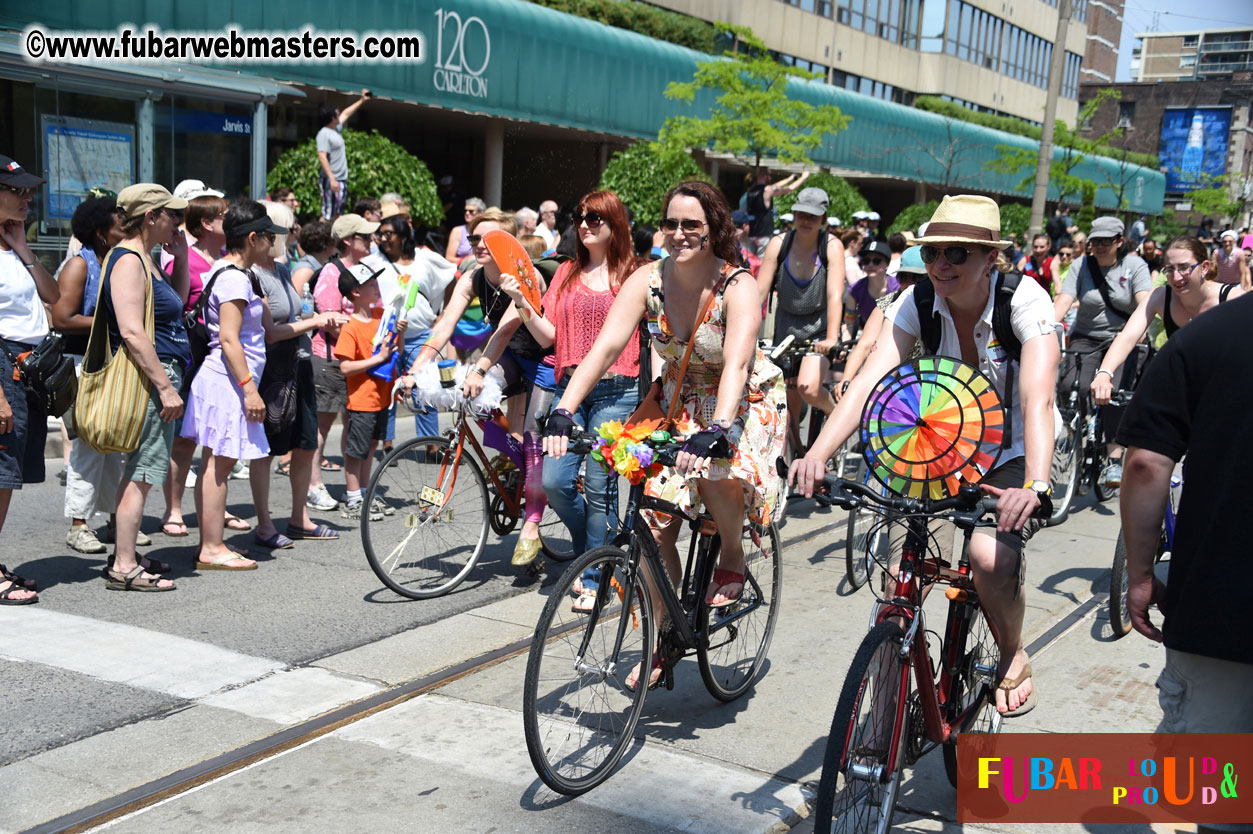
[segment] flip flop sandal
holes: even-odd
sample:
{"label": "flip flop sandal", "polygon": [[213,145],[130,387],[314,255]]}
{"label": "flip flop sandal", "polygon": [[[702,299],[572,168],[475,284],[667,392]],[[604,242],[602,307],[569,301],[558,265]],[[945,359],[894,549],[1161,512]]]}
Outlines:
{"label": "flip flop sandal", "polygon": [[224,520],[224,528],[240,532],[246,532],[252,530],[252,525],[245,520],[236,516],[231,515],[227,515]]}
{"label": "flip flop sandal", "polygon": [[339,472],[343,469],[342,465],[334,463],[325,459],[321,463],[321,470],[328,472]]}
{"label": "flip flop sandal", "polygon": [[571,605],[571,612],[578,614],[590,614],[594,609],[598,589],[594,588],[584,587]]}
{"label": "flip flop sandal", "polygon": [[226,555],[221,556],[211,562],[206,562],[197,557],[195,564],[196,570],[246,571],[255,570],[258,566],[256,562],[246,566],[237,566],[233,567],[225,564],[236,559],[249,559],[246,555],[232,551],[228,551]]}
{"label": "flip flop sandal", "polygon": [[37,591],[37,583],[33,580],[25,578],[9,570],[2,564],[0,564],[0,576],[9,581],[15,586],[27,589],[33,591]]}
{"label": "flip flop sandal", "polygon": [[[181,522],[166,522],[162,524],[161,531],[164,536],[178,538],[189,536],[187,525]],[[182,532],[170,532],[170,528],[174,528]]]}
{"label": "flip flop sandal", "polygon": [[276,473],[282,476],[290,476],[290,462],[279,462],[275,469]]}
{"label": "flip flop sandal", "polygon": [[286,529],[285,534],[287,537],[295,541],[308,540],[335,540],[339,538],[338,532],[324,525],[318,524],[311,530],[307,530],[294,527],[289,524]]}
{"label": "flip flop sandal", "polygon": [[7,588],[0,592],[0,605],[25,605],[37,603],[39,599],[38,595],[27,598],[16,598],[12,596],[14,592],[20,591],[31,590],[13,580],[9,580],[12,584]]}
{"label": "flip flop sandal", "polygon": [[[720,608],[729,606],[738,602],[743,593],[746,579],[745,574],[723,569],[715,569],[711,581],[717,585],[712,594],[707,594],[705,602],[711,608]],[[718,603],[712,602],[712,598],[718,594],[724,587],[733,584],[739,584],[740,588],[733,596]],[[729,595],[723,593],[724,597]]]}
{"label": "flip flop sandal", "polygon": [[[649,683],[647,689],[651,691],[657,688],[661,681],[661,677],[662,665],[658,657],[654,652],[650,673]],[[635,684],[630,683],[630,675],[623,683],[625,689],[629,692],[635,692],[638,685],[638,675]]]}
{"label": "flip flop sandal", "polygon": [[[1031,692],[1018,708],[1000,713],[1002,718],[1018,717],[1029,712],[1036,706],[1038,699],[1037,688],[1033,679],[1033,684]],[[998,688],[1008,693],[1019,687],[1026,679],[1033,678],[1031,666],[1029,661],[1015,680],[1003,679]]]}
{"label": "flip flop sandal", "polygon": [[290,538],[281,533],[276,533],[266,539],[262,539],[258,536],[254,536],[254,543],[258,545],[272,550],[285,549],[289,549],[294,547],[294,541]]}
{"label": "flip flop sandal", "polygon": [[106,588],[110,590],[149,592],[161,592],[172,591],[176,589],[175,585],[163,586],[158,585],[159,577],[153,576],[145,577],[145,571],[142,565],[137,564],[135,568],[126,574],[111,570],[108,571],[108,581]]}

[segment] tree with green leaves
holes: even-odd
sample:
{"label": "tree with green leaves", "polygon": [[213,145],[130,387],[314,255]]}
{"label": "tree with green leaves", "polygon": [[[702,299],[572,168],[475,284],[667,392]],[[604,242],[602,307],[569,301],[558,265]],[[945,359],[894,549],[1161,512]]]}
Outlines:
{"label": "tree with green leaves", "polygon": [[[354,197],[378,196],[388,192],[399,193],[410,205],[410,215],[414,222],[434,227],[443,220],[442,204],[437,194],[436,184],[426,164],[399,145],[373,131],[368,133],[346,129],[342,132],[349,167],[351,171],[350,194]],[[312,137],[283,153],[267,175],[267,191],[271,193],[283,186],[291,188],[302,206],[313,208],[321,206],[321,195],[318,183],[319,164],[317,160],[316,137]]]}
{"label": "tree with green leaves", "polygon": [[635,222],[655,226],[661,221],[662,199],[668,191],[678,183],[685,180],[710,180],[687,150],[654,142],[638,142],[632,146],[613,155],[601,176],[598,188],[615,192],[632,212]]}
{"label": "tree with green leaves", "polygon": [[707,118],[676,116],[665,120],[659,139],[685,148],[700,147],[752,158],[754,175],[760,171],[762,157],[774,157],[784,164],[812,164],[809,155],[829,135],[845,128],[850,119],[833,105],[817,106],[788,96],[788,84],[793,78],[814,79],[818,74],[781,64],[771,58],[764,44],[746,27],[718,24],[719,32],[734,35],[733,46],[722,57],[699,62],[692,82],[671,82],[664,91],[667,98],[691,104],[700,90],[713,90],[717,96]]}
{"label": "tree with green leaves", "polygon": [[938,201],[933,200],[924,203],[914,204],[906,207],[895,217],[887,231],[888,235],[896,233],[912,232],[916,234],[920,226],[930,220],[939,205]]}
{"label": "tree with green leaves", "polygon": [[1242,200],[1232,199],[1227,187],[1225,178],[1207,176],[1203,186],[1186,193],[1184,199],[1193,205],[1187,222],[1190,227],[1193,213],[1198,213],[1204,217],[1210,217],[1218,219],[1236,217],[1242,205]]}
{"label": "tree with green leaves", "polygon": [[[1061,152],[1060,158],[1056,154],[1050,165],[1050,197],[1060,203],[1073,202],[1073,196],[1082,194],[1086,179],[1073,174],[1074,169],[1100,144],[1105,144],[1104,140],[1109,134],[1096,141],[1083,138],[1078,131],[1059,120],[1055,124],[1054,149]],[[1025,174],[1015,189],[1025,196],[1030,194],[1035,184],[1035,173],[1039,157],[1038,150],[1006,145],[997,145],[998,157],[987,163],[987,170],[1012,175]],[[1077,125],[1086,125],[1104,100],[1121,97],[1121,91],[1105,88],[1080,109]]]}

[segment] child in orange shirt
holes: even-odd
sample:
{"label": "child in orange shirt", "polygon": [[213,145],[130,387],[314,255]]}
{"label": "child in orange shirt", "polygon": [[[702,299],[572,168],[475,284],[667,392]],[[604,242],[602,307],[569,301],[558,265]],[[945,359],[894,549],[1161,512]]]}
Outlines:
{"label": "child in orange shirt", "polygon": [[[359,263],[339,276],[339,290],[353,305],[352,317],[341,329],[333,354],[341,360],[340,369],[346,379],[348,390],[345,459],[345,477],[347,490],[342,514],[345,518],[359,519],[363,511],[362,487],[369,482],[371,463],[379,441],[385,438],[390,407],[391,383],[373,376],[370,370],[388,362],[408,322],[398,321],[395,335],[374,352],[373,343],[383,312],[379,305],[380,295],[377,278],[381,270],[374,272]],[[370,509],[370,519],[376,521],[395,512],[377,499]]]}

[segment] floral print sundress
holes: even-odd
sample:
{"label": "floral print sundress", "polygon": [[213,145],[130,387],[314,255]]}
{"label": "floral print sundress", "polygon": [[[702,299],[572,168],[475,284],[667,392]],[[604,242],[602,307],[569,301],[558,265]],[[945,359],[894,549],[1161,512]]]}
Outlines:
{"label": "floral print sundress", "polygon": [[[733,452],[731,459],[712,460],[703,476],[711,481],[735,477],[743,483],[749,520],[762,524],[770,524],[782,498],[783,479],[777,473],[776,460],[783,456],[787,423],[786,391],[782,371],[757,347],[745,391],[727,436]],[[719,381],[724,369],[723,345],[726,331],[724,293],[728,277],[736,271],[730,264],[724,266],[721,284],[704,320],[693,333],[695,343],[684,380],[676,379],[688,343],[676,339],[664,310],[663,261],[657,261],[650,275],[647,305],[649,335],[664,363],[661,405],[668,408],[677,385],[681,384],[675,431],[676,436],[686,437],[708,426],[716,409]],[[699,496],[694,481],[678,475],[673,468],[667,468],[646,483],[646,493],[679,506],[687,513],[699,508]],[[749,272],[741,270],[743,280],[750,280]]]}

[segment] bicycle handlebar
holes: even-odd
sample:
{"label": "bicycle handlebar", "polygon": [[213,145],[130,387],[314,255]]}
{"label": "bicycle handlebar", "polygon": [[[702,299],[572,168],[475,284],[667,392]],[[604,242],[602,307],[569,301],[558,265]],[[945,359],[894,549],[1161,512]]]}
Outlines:
{"label": "bicycle handlebar", "polygon": [[815,493],[815,498],[822,503],[839,506],[847,510],[870,503],[895,511],[903,515],[929,515],[944,518],[963,528],[995,525],[995,521],[984,519],[988,515],[994,515],[998,499],[984,495],[977,486],[967,484],[960,488],[958,495],[938,500],[885,496],[861,483],[847,480],[833,474],[827,474],[824,479],[822,490]]}
{"label": "bicycle handlebar", "polygon": [[[773,345],[764,341],[760,343],[760,347],[771,361],[776,361],[786,355],[797,353],[813,353],[817,340],[811,339],[796,339],[794,335],[788,335],[780,343]],[[856,344],[856,340],[838,341],[825,355],[829,362],[837,361],[841,353],[847,352]]]}
{"label": "bicycle handlebar", "polygon": [[[676,458],[683,447],[683,443],[670,440],[666,441],[654,441],[650,438],[646,438],[643,443],[653,449],[655,456],[655,460],[666,466],[675,466]],[[581,430],[576,426],[574,432],[567,436],[568,444],[567,453],[585,455],[591,452],[599,438],[596,434]]]}

